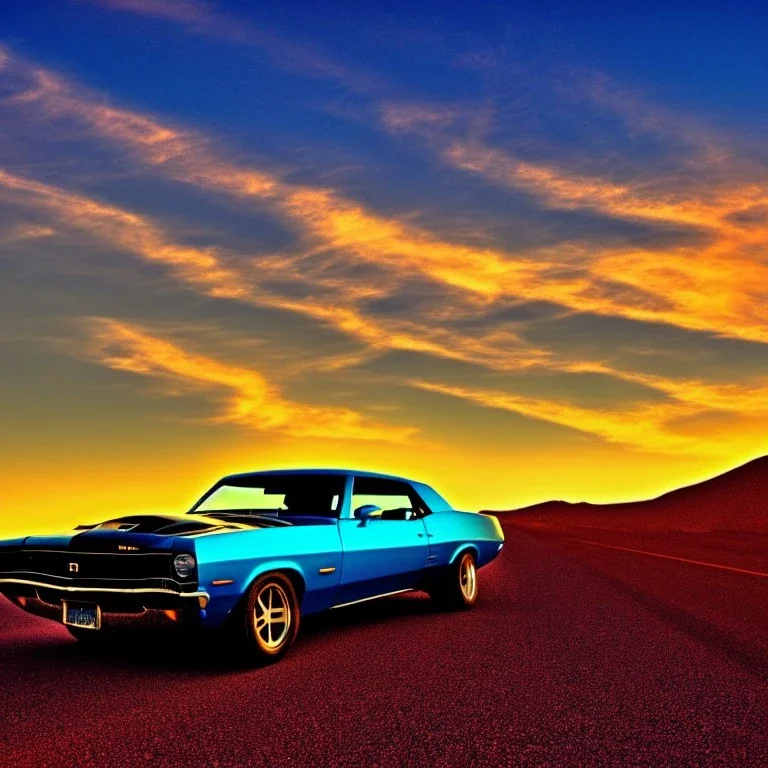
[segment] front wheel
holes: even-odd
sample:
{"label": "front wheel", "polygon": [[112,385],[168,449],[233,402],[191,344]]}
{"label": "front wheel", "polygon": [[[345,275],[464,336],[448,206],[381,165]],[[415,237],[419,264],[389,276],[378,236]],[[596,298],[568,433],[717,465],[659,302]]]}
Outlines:
{"label": "front wheel", "polygon": [[451,610],[470,609],[477,600],[478,591],[477,572],[475,557],[471,552],[464,552],[443,574],[429,591],[432,598],[440,608]]}
{"label": "front wheel", "polygon": [[295,589],[290,579],[281,573],[265,574],[256,579],[249,591],[241,627],[244,631],[245,649],[248,658],[255,663],[260,664],[272,663],[280,659],[288,650],[295,640],[298,633],[300,621],[300,608]]}

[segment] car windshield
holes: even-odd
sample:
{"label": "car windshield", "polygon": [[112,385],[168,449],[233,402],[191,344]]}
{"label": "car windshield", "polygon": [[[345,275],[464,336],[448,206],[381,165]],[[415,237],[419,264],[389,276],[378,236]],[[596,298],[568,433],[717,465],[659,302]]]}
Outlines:
{"label": "car windshield", "polygon": [[223,513],[292,516],[298,515],[307,516],[339,517],[345,477],[329,475],[257,475],[226,479],[215,485],[190,512],[198,514],[214,513],[218,516]]}

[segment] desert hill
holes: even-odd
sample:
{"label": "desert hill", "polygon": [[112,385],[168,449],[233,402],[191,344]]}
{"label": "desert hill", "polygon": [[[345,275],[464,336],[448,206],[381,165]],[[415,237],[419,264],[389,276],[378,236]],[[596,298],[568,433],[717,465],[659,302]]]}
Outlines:
{"label": "desert hill", "polygon": [[737,531],[768,534],[768,456],[764,456],[703,482],[675,490],[653,499],[634,502],[610,504],[572,503],[561,501],[550,501],[515,510],[492,513],[502,515],[505,519],[533,528],[568,527],[585,527],[611,530],[708,532],[713,531]]}

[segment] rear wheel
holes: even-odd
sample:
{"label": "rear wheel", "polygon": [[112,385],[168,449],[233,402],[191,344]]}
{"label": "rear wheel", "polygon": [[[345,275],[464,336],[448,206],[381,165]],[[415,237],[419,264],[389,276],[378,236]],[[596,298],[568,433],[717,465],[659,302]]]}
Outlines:
{"label": "rear wheel", "polygon": [[265,664],[277,661],[285,654],[296,639],[300,622],[300,608],[295,589],[289,578],[279,572],[261,576],[253,583],[244,607],[244,615],[240,617],[242,635],[247,656],[254,663]]}
{"label": "rear wheel", "polygon": [[476,563],[474,555],[470,552],[464,552],[443,574],[429,591],[432,598],[439,607],[448,610],[458,610],[471,608],[477,600],[478,587]]}

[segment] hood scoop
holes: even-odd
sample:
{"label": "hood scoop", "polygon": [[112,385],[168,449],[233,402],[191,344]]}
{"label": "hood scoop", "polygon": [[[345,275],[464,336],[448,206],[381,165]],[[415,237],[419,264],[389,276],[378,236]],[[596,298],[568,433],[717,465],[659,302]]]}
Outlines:
{"label": "hood scoop", "polygon": [[229,527],[234,527],[220,521],[205,520],[187,515],[180,516],[166,515],[134,515],[108,520],[96,525],[78,526],[77,530],[98,531],[112,531],[124,533],[147,533],[167,536],[192,535]]}
{"label": "hood scoop", "polygon": [[132,523],[119,520],[104,522],[97,527],[104,529],[126,532],[136,529],[138,527],[138,523]]}

